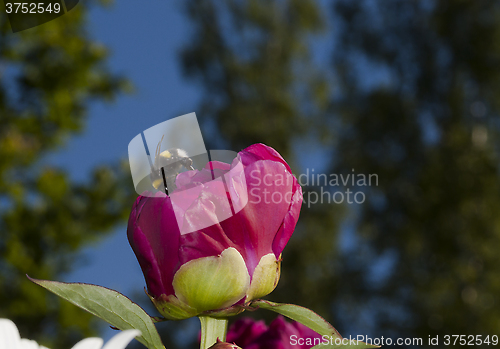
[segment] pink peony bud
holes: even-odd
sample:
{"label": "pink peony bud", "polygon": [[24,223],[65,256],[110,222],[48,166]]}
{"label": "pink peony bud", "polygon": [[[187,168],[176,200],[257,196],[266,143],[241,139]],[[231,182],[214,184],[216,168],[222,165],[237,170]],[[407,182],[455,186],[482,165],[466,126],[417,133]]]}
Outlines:
{"label": "pink peony bud", "polygon": [[240,319],[231,325],[228,331],[226,340],[239,346],[245,349],[265,349],[269,348],[278,349],[308,349],[321,343],[322,338],[319,334],[305,326],[297,322],[288,322],[281,316],[279,316],[267,327],[262,320],[256,321],[250,318],[246,318]]}
{"label": "pink peony bud", "polygon": [[226,316],[233,310],[227,309],[267,295],[276,287],[280,272],[280,256],[296,226],[302,202],[302,190],[286,162],[274,149],[262,144],[255,144],[240,152],[231,165],[219,162],[211,162],[201,171],[189,171],[179,174],[176,179],[177,189],[167,196],[159,192],[153,197],[140,196],[135,202],[128,222],[128,238],[143,271],[151,299],[162,315],[169,319],[182,319],[202,314],[214,315],[225,309]]}

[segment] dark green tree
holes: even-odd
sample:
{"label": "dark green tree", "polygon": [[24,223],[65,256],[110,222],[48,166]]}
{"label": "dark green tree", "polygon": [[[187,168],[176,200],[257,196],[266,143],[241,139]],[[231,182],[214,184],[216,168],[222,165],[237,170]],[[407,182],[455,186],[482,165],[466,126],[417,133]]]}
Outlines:
{"label": "dark green tree", "polygon": [[88,106],[93,101],[110,100],[129,85],[126,80],[110,72],[106,66],[106,49],[90,39],[86,29],[87,6],[81,4],[64,16],[38,27],[13,34],[6,15],[3,1],[0,5],[0,266],[0,316],[13,320],[18,326],[23,337],[37,340],[52,348],[69,348],[84,336],[96,333],[92,316],[64,301],[60,301],[29,281],[26,274],[36,278],[53,279],[70,270],[80,249],[88,243],[97,239],[127,217],[133,198],[128,172],[118,164],[96,168],[91,178],[82,183],[73,181],[65,171],[42,163],[45,156],[64,145],[68,137],[84,130]]}
{"label": "dark green tree", "polygon": [[[255,142],[263,142],[276,148],[300,170],[300,146],[309,138],[335,137],[334,157],[324,159],[332,173],[378,174],[378,185],[366,188],[366,203],[351,206],[353,233],[348,234],[352,247],[338,249],[338,227],[342,217],[340,205],[317,205],[303,209],[300,224],[284,255],[282,280],[270,299],[302,304],[318,311],[346,334],[368,333],[373,336],[410,337],[451,334],[494,334],[499,322],[497,273],[500,265],[496,251],[499,241],[498,117],[499,113],[499,3],[494,1],[334,1],[328,15],[318,1],[227,1],[191,0],[186,7],[195,27],[193,37],[182,56],[187,75],[201,83],[205,91],[201,112],[206,128],[218,133],[215,141],[236,150]],[[322,27],[330,31],[331,43],[313,51],[309,49]],[[326,69],[312,65],[311,55],[323,56],[333,51],[332,66]],[[318,77],[335,76],[335,81],[325,88],[326,80]],[[325,95],[330,107],[324,112]],[[319,190],[310,186],[306,191]]]}
{"label": "dark green tree", "polygon": [[194,31],[191,42],[181,54],[186,76],[200,82],[205,93],[201,106],[200,116],[210,131],[216,131],[208,141],[215,145],[230,145],[235,149],[240,149],[259,141],[279,149],[283,156],[288,157],[292,154],[293,139],[306,134],[307,130],[318,121],[319,109],[326,101],[326,84],[312,64],[307,39],[323,29],[323,18],[313,1],[224,1],[194,0],[186,3],[188,17],[193,21]]}
{"label": "dark green tree", "polygon": [[[426,338],[430,335],[461,334],[494,335],[500,321],[498,301],[500,262],[496,247],[500,242],[500,196],[498,139],[500,82],[500,48],[498,41],[500,30],[500,4],[495,1],[440,1],[416,2],[392,1],[370,2],[337,1],[334,7],[334,21],[340,26],[334,58],[334,68],[343,92],[341,97],[332,102],[332,117],[341,117],[342,123],[338,148],[339,160],[333,170],[353,168],[362,173],[378,173],[380,186],[369,188],[366,203],[361,206],[356,231],[361,240],[358,249],[367,252],[351,267],[352,285],[343,290],[340,311],[351,309],[352,320],[364,309],[374,335],[388,335]],[[374,263],[385,258],[387,269],[383,274],[369,274]]]}

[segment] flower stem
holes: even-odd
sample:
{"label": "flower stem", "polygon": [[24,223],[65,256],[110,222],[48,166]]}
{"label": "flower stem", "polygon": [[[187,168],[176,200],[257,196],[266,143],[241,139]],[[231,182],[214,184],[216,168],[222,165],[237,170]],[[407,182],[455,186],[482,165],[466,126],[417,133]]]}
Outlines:
{"label": "flower stem", "polygon": [[228,320],[226,319],[219,319],[207,316],[199,316],[201,324],[201,340],[200,349],[207,349],[217,342],[217,338],[221,341],[225,341],[226,339]]}

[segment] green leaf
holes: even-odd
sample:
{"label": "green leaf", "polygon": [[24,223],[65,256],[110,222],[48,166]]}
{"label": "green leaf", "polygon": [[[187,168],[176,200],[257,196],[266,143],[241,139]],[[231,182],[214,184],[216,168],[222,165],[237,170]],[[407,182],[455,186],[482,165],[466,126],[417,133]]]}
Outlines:
{"label": "green leaf", "polygon": [[136,329],[141,331],[141,335],[136,339],[150,349],[165,349],[151,317],[138,305],[125,296],[118,292],[107,288],[91,284],[77,283],[68,283],[44,280],[33,279],[28,276],[31,281],[39,285],[79,307],[102,319],[120,330]]}
{"label": "green leaf", "polygon": [[[327,336],[329,343],[322,343],[313,347],[317,349],[322,348],[343,348],[347,349],[351,348],[355,348],[359,349],[364,348],[378,348],[379,346],[370,345],[359,341],[353,341],[357,343],[352,345],[352,342],[347,339],[343,339],[337,330],[333,326],[320,316],[311,310],[297,305],[277,303],[264,300],[255,300],[249,304],[250,307],[267,309],[283,315],[304,325],[313,330],[322,336]],[[344,340],[345,345],[342,345],[342,340]]]}
{"label": "green leaf", "polygon": [[297,305],[276,303],[264,300],[258,300],[251,302],[250,306],[253,307],[267,309],[278,313],[303,324],[323,336],[323,335],[332,336],[334,340],[337,338],[342,339],[341,335],[338,332],[333,326],[320,316],[311,310]]}

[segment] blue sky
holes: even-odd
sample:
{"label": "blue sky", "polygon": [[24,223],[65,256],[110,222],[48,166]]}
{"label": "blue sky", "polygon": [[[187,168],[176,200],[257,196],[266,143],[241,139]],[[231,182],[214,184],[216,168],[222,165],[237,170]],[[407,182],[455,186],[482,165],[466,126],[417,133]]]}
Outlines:
{"label": "blue sky", "polygon": [[[93,7],[89,16],[89,25],[91,36],[97,41],[108,47],[110,51],[109,66],[112,71],[124,75],[130,79],[135,87],[135,93],[131,95],[122,95],[112,104],[95,103],[91,106],[86,130],[80,135],[71,138],[64,149],[48,157],[49,162],[67,169],[75,180],[85,180],[95,165],[114,162],[127,157],[128,143],[140,132],[167,119],[195,111],[201,93],[195,84],[189,84],[183,79],[178,57],[179,50],[190,38],[190,26],[186,17],[182,14],[181,1],[160,1],[149,3],[147,6],[136,1],[120,0],[108,8]],[[112,288],[133,297],[133,293],[139,293],[145,285],[141,271],[126,238],[126,225],[118,228],[99,243],[85,249],[82,254],[83,258],[74,272],[65,276],[64,281],[93,283]],[[103,337],[108,338],[115,333],[103,322]]]}

